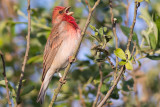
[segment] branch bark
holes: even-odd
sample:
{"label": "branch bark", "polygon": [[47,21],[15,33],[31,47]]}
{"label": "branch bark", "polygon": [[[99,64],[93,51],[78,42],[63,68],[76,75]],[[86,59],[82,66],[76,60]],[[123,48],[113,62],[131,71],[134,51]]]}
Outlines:
{"label": "branch bark", "polygon": [[[141,105],[138,98],[138,90],[137,90],[137,80],[135,75],[135,72],[134,75],[132,77],[134,81],[133,89],[135,94],[135,99],[137,104],[137,107],[141,107]],[[134,71],[133,71],[134,72]]]}
{"label": "branch bark", "polygon": [[93,103],[92,107],[96,107],[98,100],[99,97],[101,92],[101,88],[103,83],[103,77],[102,66],[100,62],[99,67],[99,71],[100,79],[100,83],[99,83],[96,97],[95,101]]}
{"label": "branch bark", "polygon": [[28,14],[28,30],[27,41],[27,45],[25,54],[24,59],[22,66],[22,71],[20,77],[18,88],[17,92],[17,96],[16,100],[17,104],[20,103],[20,93],[22,85],[22,81],[24,77],[24,73],[26,64],[28,57],[30,46],[30,36],[31,26],[30,13],[30,0],[28,0],[28,6],[27,10]]}
{"label": "branch bark", "polygon": [[[112,6],[112,0],[109,0],[109,5],[111,18],[112,28],[115,39],[115,47],[117,50],[118,46],[118,38],[116,32],[116,20],[114,20],[114,16]],[[118,57],[116,57],[116,65],[114,75],[114,80],[115,82],[117,72],[118,62]]]}
{"label": "branch bark", "polygon": [[10,107],[12,107],[12,103],[11,103],[9,94],[8,81],[6,75],[5,63],[3,55],[3,54],[0,50],[1,60],[2,58],[3,70],[3,74],[5,82],[6,89],[7,93],[7,98],[9,106]]}
{"label": "branch bark", "polygon": [[[97,0],[92,8],[90,6],[88,7],[89,9],[89,14],[85,25],[82,32],[81,33],[81,38],[80,42],[79,42],[75,52],[73,56],[73,60],[75,58],[77,54],[81,44],[83,38],[85,34],[87,28],[90,22],[91,17],[93,12],[97,6],[100,2],[100,0]],[[59,92],[60,92],[62,85],[63,87],[63,82],[60,82],[58,86],[55,90],[55,92],[53,96],[52,101],[50,103],[49,107],[52,107],[56,99]],[[68,64],[67,68],[66,68],[62,77],[62,81],[65,81],[67,74],[70,68],[72,63]]]}
{"label": "branch bark", "polygon": [[140,3],[139,2],[135,2],[134,9],[134,17],[132,25],[130,29],[130,34],[127,45],[127,49],[128,51],[132,40],[134,27],[136,22],[137,11],[139,6],[140,6]]}
{"label": "branch bark", "polygon": [[[141,107],[141,104],[138,98],[137,82],[136,73],[140,68],[140,65],[138,68],[132,71],[132,75],[131,75],[134,81],[133,89],[135,94],[135,98],[137,105],[137,107]],[[136,42],[133,42],[134,44],[132,51],[131,56],[133,56],[134,51],[136,47]]]}
{"label": "branch bark", "polygon": [[125,7],[126,9],[126,16],[125,25],[128,26],[129,16],[129,9],[131,2],[131,0],[129,3],[129,0],[127,0],[127,6]]}
{"label": "branch bark", "polygon": [[85,100],[84,100],[82,91],[81,84],[79,82],[78,88],[80,99],[82,107],[86,107]]}

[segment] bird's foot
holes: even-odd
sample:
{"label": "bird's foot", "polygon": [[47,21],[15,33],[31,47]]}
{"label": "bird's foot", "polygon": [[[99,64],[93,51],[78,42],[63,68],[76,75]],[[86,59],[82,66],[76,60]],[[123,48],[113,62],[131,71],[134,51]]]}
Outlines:
{"label": "bird's foot", "polygon": [[73,56],[69,56],[69,62],[72,63],[76,61],[76,58],[73,58]]}
{"label": "bird's foot", "polygon": [[63,81],[62,76],[59,80],[59,81],[61,84],[65,84],[66,82],[65,78]]}

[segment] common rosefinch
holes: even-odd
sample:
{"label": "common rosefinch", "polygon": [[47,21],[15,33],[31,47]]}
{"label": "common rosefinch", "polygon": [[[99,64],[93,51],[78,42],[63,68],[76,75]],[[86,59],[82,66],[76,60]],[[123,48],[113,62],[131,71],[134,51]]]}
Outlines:
{"label": "common rosefinch", "polygon": [[70,60],[70,58],[73,54],[77,46],[80,39],[80,30],[75,20],[72,16],[73,12],[69,12],[70,7],[65,7],[57,6],[53,9],[52,22],[52,30],[50,35],[49,36],[45,47],[43,59],[43,66],[42,83],[41,87],[37,100],[37,102],[43,103],[45,97],[46,91],[48,87],[50,81],[55,73],[58,72],[63,69],[69,64]]}

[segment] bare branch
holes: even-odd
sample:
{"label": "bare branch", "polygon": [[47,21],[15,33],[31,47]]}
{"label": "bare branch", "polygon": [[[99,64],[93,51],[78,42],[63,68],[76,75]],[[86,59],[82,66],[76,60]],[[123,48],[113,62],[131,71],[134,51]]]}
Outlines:
{"label": "bare branch", "polygon": [[115,68],[109,57],[107,56],[106,58],[109,63],[111,66],[114,71],[115,69]]}
{"label": "bare branch", "polygon": [[113,85],[109,91],[107,93],[103,99],[99,104],[97,107],[102,107],[102,106],[108,99],[114,89],[119,81],[120,78],[123,73],[124,69],[124,66],[122,66],[118,76],[113,84]]}
{"label": "bare branch", "polygon": [[109,74],[104,77],[103,76],[103,81],[108,78],[113,76],[113,73],[115,72],[110,72]]}
{"label": "bare branch", "polygon": [[93,103],[92,107],[96,107],[98,100],[99,97],[101,92],[100,93],[103,82],[103,77],[102,66],[100,62],[99,64],[99,71],[100,79],[100,83],[99,83],[96,97],[95,101]]}
{"label": "bare branch", "polygon": [[[75,52],[73,56],[73,60],[75,58],[77,54],[81,44],[83,38],[85,34],[87,28],[90,22],[91,18],[91,16],[94,10],[100,2],[100,0],[97,0],[93,7],[94,8],[89,9],[89,14],[85,25],[82,32],[81,33],[81,38],[80,42],[79,42]],[[60,82],[58,86],[55,90],[55,92],[53,96],[52,101],[50,103],[49,107],[52,107],[56,99],[59,92],[60,92],[62,85],[63,87],[63,82]],[[66,68],[62,77],[62,81],[65,81],[67,74],[70,68],[72,63],[68,64],[67,68]]]}
{"label": "bare branch", "polygon": [[[113,33],[115,37],[115,47],[117,50],[118,46],[118,38],[116,32],[116,20],[114,20],[114,16],[112,6],[112,0],[109,0],[109,4],[110,10],[111,20]],[[115,82],[117,72],[118,62],[118,57],[116,57],[116,65],[115,69],[116,67],[114,74],[114,80]]]}
{"label": "bare branch", "polygon": [[88,6],[89,12],[91,9],[91,7],[89,3],[88,4],[88,0],[85,0],[85,2]]}
{"label": "bare branch", "polygon": [[135,75],[135,72],[134,75],[132,77],[134,81],[133,89],[135,94],[136,104],[137,102],[137,107],[141,107],[141,105],[139,101],[138,96],[137,83],[137,79]]}
{"label": "bare branch", "polygon": [[128,26],[129,16],[129,9],[131,2],[128,1],[130,0],[127,0],[127,6],[125,7],[126,9],[126,16],[125,25]]}
{"label": "bare branch", "polygon": [[134,45],[132,51],[131,56],[133,56],[135,48],[136,48],[136,42],[133,42]]}
{"label": "bare branch", "polygon": [[12,103],[11,103],[9,94],[8,81],[6,75],[5,63],[3,55],[3,54],[0,50],[1,60],[2,58],[3,70],[3,74],[5,82],[6,89],[7,93],[7,98],[9,106],[10,107],[12,107]]}
{"label": "bare branch", "polygon": [[28,0],[28,6],[27,10],[28,14],[28,30],[27,41],[27,45],[25,54],[23,63],[22,67],[22,71],[20,77],[18,88],[16,101],[17,103],[18,104],[20,100],[20,92],[22,85],[22,81],[24,77],[25,66],[27,61],[30,47],[30,36],[31,26],[30,13],[30,0]]}
{"label": "bare branch", "polygon": [[134,27],[136,22],[137,11],[139,6],[140,6],[140,3],[139,2],[135,2],[134,11],[134,17],[132,25],[130,29],[130,34],[127,45],[127,49],[128,51],[132,40]]}
{"label": "bare branch", "polygon": [[[138,81],[136,77],[136,72],[140,69],[140,65],[138,68],[132,71],[132,74],[130,74],[132,77],[134,81],[133,89],[135,94],[135,98],[137,105],[137,107],[141,107],[141,104],[138,98],[138,94],[137,85],[137,81]],[[134,51],[136,47],[136,42],[133,42],[134,44],[132,51],[131,56],[133,56]]]}
{"label": "bare branch", "polygon": [[79,83],[78,88],[79,94],[82,106],[82,107],[86,107],[85,102],[83,96],[81,85]]}

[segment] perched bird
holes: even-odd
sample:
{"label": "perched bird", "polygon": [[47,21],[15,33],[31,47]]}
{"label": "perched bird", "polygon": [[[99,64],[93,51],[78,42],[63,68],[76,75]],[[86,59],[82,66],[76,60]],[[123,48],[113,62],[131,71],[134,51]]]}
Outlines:
{"label": "perched bird", "polygon": [[46,91],[51,80],[53,75],[66,67],[70,63],[72,55],[73,55],[76,48],[81,37],[80,32],[81,32],[75,20],[72,16],[73,12],[69,12],[70,7],[67,7],[57,6],[53,9],[52,20],[52,29],[47,41],[44,52],[43,61],[43,66],[42,83],[41,87],[37,100],[37,102],[43,103],[45,98]]}

